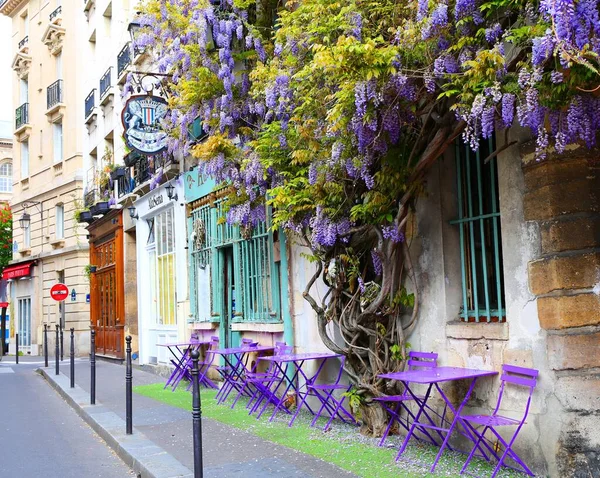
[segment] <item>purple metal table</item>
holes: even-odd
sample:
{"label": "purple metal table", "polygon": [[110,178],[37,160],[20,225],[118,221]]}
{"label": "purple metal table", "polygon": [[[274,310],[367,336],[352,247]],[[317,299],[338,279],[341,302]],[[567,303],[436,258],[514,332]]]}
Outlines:
{"label": "purple metal table", "polygon": [[175,368],[165,384],[165,388],[171,384],[173,390],[175,390],[180,381],[187,376],[191,379],[191,375],[188,366],[191,360],[190,354],[192,350],[201,348],[202,346],[210,343],[210,341],[204,340],[198,341],[182,342],[158,344],[156,346],[167,347],[174,358],[170,360]]}
{"label": "purple metal table", "polygon": [[[213,350],[213,353],[223,357],[227,365],[224,370],[220,370],[224,380],[224,384],[216,395],[217,403],[223,403],[234,389],[239,392],[244,389],[244,385],[246,372],[255,372],[258,361],[250,368],[248,368],[248,359],[250,353],[259,353],[259,355],[266,352],[272,352],[275,346],[258,346],[246,346]],[[232,408],[236,405],[234,401]]]}
{"label": "purple metal table", "polygon": [[[286,379],[287,385],[280,398],[275,401],[275,408],[269,420],[272,421],[277,411],[281,409],[290,390],[294,390],[301,399],[298,403],[305,404],[312,414],[315,414],[306,401],[308,391],[306,388],[306,383],[314,383],[328,360],[334,359],[342,357],[342,355],[329,352],[304,353],[285,355],[277,355],[269,357],[260,357],[260,360],[269,361],[273,362],[279,369],[281,373]],[[316,372],[309,378],[303,369],[303,366],[306,360],[322,360]],[[291,363],[294,367],[294,373],[291,378],[286,373],[282,367]],[[288,426],[292,426],[302,406],[298,406],[295,413]],[[296,384],[300,374],[304,379],[304,386],[299,388]],[[259,418],[272,400],[268,399],[256,418]],[[271,391],[272,396],[276,396],[277,391],[282,382],[280,382],[275,389]]]}
{"label": "purple metal table", "polygon": [[[419,405],[419,409],[398,453],[396,459],[398,460],[407,447],[409,441],[413,434],[416,427],[430,428],[447,433],[430,471],[433,473],[455,427],[460,421],[468,436],[476,445],[476,439],[462,422],[460,415],[474,388],[477,378],[495,375],[499,372],[453,367],[437,367],[426,370],[413,370],[379,375],[379,377],[402,382],[408,392],[415,398],[415,402]],[[422,414],[433,387],[435,387],[446,404],[454,414],[454,418],[448,429],[443,427],[443,423],[438,427],[428,423],[418,422]],[[458,407],[454,407],[450,400],[440,387],[440,383],[458,380],[470,380],[470,386],[464,398]],[[426,393],[423,399],[419,401],[408,385],[412,383],[429,385]],[[480,452],[487,459],[485,452],[480,447]]]}

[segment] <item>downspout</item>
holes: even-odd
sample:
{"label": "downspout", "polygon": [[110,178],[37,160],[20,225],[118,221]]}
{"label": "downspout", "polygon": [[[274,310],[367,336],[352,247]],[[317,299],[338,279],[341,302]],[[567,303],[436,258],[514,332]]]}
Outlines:
{"label": "downspout", "polygon": [[284,340],[288,346],[294,347],[294,334],[291,311],[292,309],[292,305],[289,298],[290,297],[289,290],[292,285],[289,280],[290,274],[289,272],[287,239],[285,233],[280,229],[279,239],[280,241],[280,255],[281,265],[280,270],[281,292],[281,300],[282,316],[284,327]]}

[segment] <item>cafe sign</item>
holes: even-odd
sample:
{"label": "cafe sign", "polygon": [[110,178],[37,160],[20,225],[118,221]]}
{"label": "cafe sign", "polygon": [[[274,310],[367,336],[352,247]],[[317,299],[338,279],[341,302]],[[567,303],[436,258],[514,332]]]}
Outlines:
{"label": "cafe sign", "polygon": [[128,147],[145,155],[154,155],[164,151],[167,147],[167,133],[162,129],[161,121],[167,113],[167,103],[165,99],[155,96],[139,95],[130,97],[127,101],[123,109],[122,116],[122,121],[124,129],[124,138]]}

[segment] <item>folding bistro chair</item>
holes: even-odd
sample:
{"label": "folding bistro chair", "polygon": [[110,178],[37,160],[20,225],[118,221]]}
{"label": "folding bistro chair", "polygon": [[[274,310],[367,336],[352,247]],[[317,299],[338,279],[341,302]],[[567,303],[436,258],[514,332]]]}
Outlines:
{"label": "folding bistro chair", "polygon": [[[395,421],[408,432],[410,426],[409,417],[415,419],[414,415],[405,402],[410,401],[419,400],[423,400],[426,398],[418,395],[414,396],[406,390],[400,395],[395,395],[375,397],[374,400],[381,403],[390,416],[388,425],[379,443],[379,447],[383,445]],[[438,353],[433,353],[409,351],[408,370],[432,369],[437,367],[437,363]],[[434,445],[438,445],[425,428],[419,428],[420,431],[425,434]],[[401,417],[402,410],[406,410],[407,416],[405,420]],[[424,412],[430,421],[433,422],[426,412]]]}
{"label": "folding bistro chair", "polygon": [[[466,473],[471,474],[466,470],[477,449],[483,444],[494,456],[498,457],[494,449],[485,438],[485,434],[488,430],[492,432],[505,449],[499,460],[490,478],[495,477],[502,466],[506,466],[533,476],[533,473],[512,449],[513,444],[527,417],[533,392],[537,382],[538,370],[504,364],[502,368],[501,382],[498,400],[495,410],[491,415],[461,415],[460,418],[478,438],[462,469],[461,474]],[[506,384],[522,386],[530,389],[523,417],[519,420],[504,416],[498,414]],[[495,428],[504,426],[517,426],[516,430],[508,442],[503,439]],[[506,458],[512,459],[520,468],[503,464]],[[479,433],[474,426],[484,426],[483,430]]]}
{"label": "folding bistro chair", "polygon": [[[170,359],[171,364],[174,366],[174,370],[166,383],[164,388],[170,385],[173,391],[174,391],[182,380],[187,377],[191,382],[191,375],[190,371],[191,363],[191,357],[190,353],[193,346],[189,345],[182,353],[178,360]],[[190,344],[198,343],[200,339],[198,333],[192,333],[190,339]],[[179,351],[179,346],[177,346],[177,347]]]}
{"label": "folding bistro chair", "polygon": [[[219,348],[219,336],[211,336],[211,340],[206,351],[203,361],[199,362],[198,369],[199,367],[199,383],[204,385],[207,387],[217,389],[217,385],[207,376],[208,372],[214,361],[215,355],[213,351]],[[193,364],[190,358],[190,371]],[[190,379],[190,384],[188,387],[188,391],[191,386],[192,382]]]}
{"label": "folding bistro chair", "polygon": [[[266,372],[251,372],[247,373],[247,381],[248,385],[252,385],[254,388],[252,395],[247,405],[250,410],[249,414],[254,413],[265,399],[266,402],[257,418],[261,416],[271,400],[277,397],[273,397],[282,382],[283,382],[285,373],[281,369],[275,362],[271,361],[269,366]],[[284,342],[276,342],[273,356],[292,354],[293,347],[288,345]],[[278,385],[273,389],[275,382]]]}
{"label": "folding bistro chair", "polygon": [[[227,363],[223,366],[214,367],[223,379],[223,385],[216,396],[217,400],[217,403],[223,403],[228,397],[233,390],[239,391],[245,381],[245,373],[248,357],[246,357],[246,362],[242,364],[241,357],[236,357],[236,363],[231,365]],[[242,338],[240,346],[242,348],[250,348],[258,346],[258,343],[248,338]],[[235,405],[235,401],[232,407]]]}
{"label": "folding bistro chair", "polygon": [[[323,430],[326,431],[335,417],[337,416],[346,423],[358,424],[350,412],[343,407],[343,403],[345,399],[345,395],[352,388],[352,384],[348,385],[340,384],[346,359],[343,355],[340,359],[340,368],[336,379],[334,383],[326,384],[316,384],[311,382],[307,382],[307,393],[305,394],[299,407],[303,405],[308,395],[311,394],[319,399],[322,404],[311,423],[311,427],[314,426],[318,419],[325,410],[331,415]],[[343,390],[342,397],[338,398],[333,395],[336,390]],[[342,414],[342,412],[350,419],[348,421]]]}

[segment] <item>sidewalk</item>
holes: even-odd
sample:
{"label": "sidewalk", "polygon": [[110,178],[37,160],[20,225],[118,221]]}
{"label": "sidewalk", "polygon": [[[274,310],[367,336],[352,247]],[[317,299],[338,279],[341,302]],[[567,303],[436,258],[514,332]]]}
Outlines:
{"label": "sidewalk", "polygon": [[[268,441],[251,434],[207,418],[203,418],[203,440],[204,474],[205,478],[244,477],[278,477],[287,476],[317,478],[344,478],[356,476],[331,464],[297,451]],[[134,433],[140,432],[187,468],[193,471],[192,426],[191,413],[134,393],[133,400],[133,419]],[[125,420],[125,367],[101,361],[96,361],[96,402]],[[90,368],[88,361],[76,361],[76,384],[80,387],[89,394]],[[134,368],[133,373],[133,386],[165,382],[162,377]],[[67,359],[61,363],[61,373],[69,377],[69,363]],[[54,361],[46,371],[52,380],[54,374]],[[63,382],[68,388],[68,379]]]}

